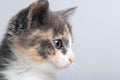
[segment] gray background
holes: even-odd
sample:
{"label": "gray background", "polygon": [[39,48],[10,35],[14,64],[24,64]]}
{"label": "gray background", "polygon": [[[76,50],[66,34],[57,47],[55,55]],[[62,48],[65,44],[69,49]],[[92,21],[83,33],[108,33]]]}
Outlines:
{"label": "gray background", "polygon": [[[73,46],[73,50],[76,56],[76,60],[74,64],[69,68],[60,72],[60,74],[58,76],[59,80],[120,80],[120,0],[49,0],[50,2],[51,9],[54,11],[54,10],[58,10],[74,6],[78,6],[78,8],[76,12],[73,16],[70,21],[73,26],[74,41]],[[27,6],[35,0],[1,0],[0,3],[0,38],[2,39],[4,33],[9,19],[11,19],[9,18],[18,12],[18,11]]]}

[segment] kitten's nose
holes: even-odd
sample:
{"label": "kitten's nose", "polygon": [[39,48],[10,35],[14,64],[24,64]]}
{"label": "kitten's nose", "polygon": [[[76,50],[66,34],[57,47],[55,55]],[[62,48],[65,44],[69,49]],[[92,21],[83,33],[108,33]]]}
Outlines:
{"label": "kitten's nose", "polygon": [[73,63],[74,59],[74,57],[69,57],[68,59],[71,65]]}

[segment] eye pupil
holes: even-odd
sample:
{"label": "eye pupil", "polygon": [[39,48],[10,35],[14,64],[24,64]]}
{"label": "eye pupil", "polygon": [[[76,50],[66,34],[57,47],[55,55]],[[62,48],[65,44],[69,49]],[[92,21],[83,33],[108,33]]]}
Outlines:
{"label": "eye pupil", "polygon": [[60,49],[62,46],[62,41],[60,40],[54,40],[55,47],[58,49]]}
{"label": "eye pupil", "polygon": [[55,41],[57,47],[58,46],[61,44],[57,41]]}

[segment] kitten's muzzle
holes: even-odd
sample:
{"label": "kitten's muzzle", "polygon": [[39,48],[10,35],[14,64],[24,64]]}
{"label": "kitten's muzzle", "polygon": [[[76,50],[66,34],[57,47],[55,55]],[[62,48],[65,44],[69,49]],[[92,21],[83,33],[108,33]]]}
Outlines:
{"label": "kitten's muzzle", "polygon": [[75,58],[71,56],[68,58],[68,59],[71,65],[74,61],[75,59]]}

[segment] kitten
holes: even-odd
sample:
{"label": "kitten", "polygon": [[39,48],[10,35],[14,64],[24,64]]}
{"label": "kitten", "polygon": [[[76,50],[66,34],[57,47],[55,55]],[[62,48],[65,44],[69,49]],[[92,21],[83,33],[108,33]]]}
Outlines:
{"label": "kitten", "polygon": [[70,8],[65,10],[54,12],[50,11],[49,8],[49,4],[47,0],[40,0],[35,2],[28,7],[26,8],[21,11],[11,19],[9,25],[8,24],[8,29],[4,39],[3,40],[0,47],[0,80],[54,80],[56,71],[63,69],[69,66],[74,60],[74,55],[71,49],[71,45],[72,37],[71,27],[68,22],[67,20],[69,16],[75,9],[76,8]]}

